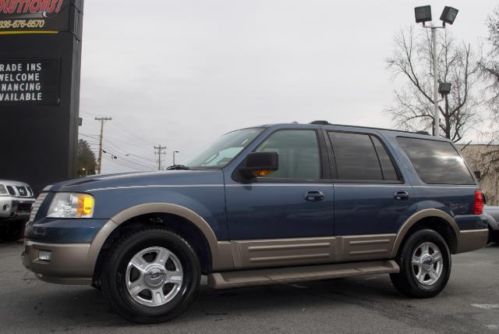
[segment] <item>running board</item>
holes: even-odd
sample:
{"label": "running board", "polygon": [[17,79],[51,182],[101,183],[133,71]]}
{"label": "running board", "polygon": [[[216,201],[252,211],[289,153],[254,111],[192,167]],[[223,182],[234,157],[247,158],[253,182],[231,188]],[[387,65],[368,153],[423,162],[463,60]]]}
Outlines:
{"label": "running board", "polygon": [[376,274],[397,273],[401,270],[398,265],[393,259],[388,261],[374,261],[308,266],[249,270],[213,273],[208,276],[208,285],[213,288],[218,289],[224,289],[249,286],[290,283],[295,282],[329,279],[347,277]]}

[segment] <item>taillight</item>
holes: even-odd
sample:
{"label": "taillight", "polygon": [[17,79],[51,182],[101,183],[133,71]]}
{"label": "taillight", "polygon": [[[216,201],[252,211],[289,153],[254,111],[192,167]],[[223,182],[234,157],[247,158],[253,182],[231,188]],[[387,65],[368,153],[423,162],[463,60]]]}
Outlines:
{"label": "taillight", "polygon": [[483,194],[481,190],[476,190],[474,194],[474,201],[473,210],[473,214],[477,215],[481,215],[483,213],[484,203],[484,198]]}

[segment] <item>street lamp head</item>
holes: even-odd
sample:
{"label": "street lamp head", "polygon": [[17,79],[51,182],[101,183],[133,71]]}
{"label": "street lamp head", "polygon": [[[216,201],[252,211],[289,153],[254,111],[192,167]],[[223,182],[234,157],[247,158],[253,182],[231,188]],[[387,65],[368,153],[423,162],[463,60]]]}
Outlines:
{"label": "street lamp head", "polygon": [[431,7],[430,5],[426,5],[428,6],[423,6],[415,7],[415,17],[416,23],[423,23],[423,25],[427,22],[432,20]]}
{"label": "street lamp head", "polygon": [[445,82],[439,82],[438,91],[443,97],[449,94],[451,90],[451,83]]}
{"label": "street lamp head", "polygon": [[443,11],[440,17],[440,20],[443,21],[444,27],[446,23],[450,24],[454,24],[453,23],[458,13],[458,10],[455,8],[447,6],[445,6]]}

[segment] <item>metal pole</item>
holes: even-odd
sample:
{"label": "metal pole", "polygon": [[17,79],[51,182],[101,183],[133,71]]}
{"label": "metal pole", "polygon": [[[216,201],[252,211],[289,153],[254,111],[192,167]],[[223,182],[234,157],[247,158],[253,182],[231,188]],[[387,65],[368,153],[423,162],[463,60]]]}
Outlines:
{"label": "metal pole", "polygon": [[173,166],[177,165],[176,164],[175,159],[176,153],[179,153],[179,151],[173,151]]}
{"label": "metal pole", "polygon": [[162,170],[162,155],[166,155],[166,149],[167,147],[160,144],[158,146],[154,146],[155,151],[155,155],[157,152],[158,156],[158,170]]}
{"label": "metal pole", "polygon": [[432,46],[433,60],[434,92],[434,106],[433,129],[433,136],[439,137],[439,125],[440,121],[438,103],[438,85],[437,60],[438,62],[437,52],[436,33],[437,27],[431,27]]}
{"label": "metal pole", "polygon": [[104,122],[112,120],[112,118],[110,117],[95,117],[95,120],[100,121],[101,123],[99,140],[99,144],[98,161],[97,165],[98,169],[97,174],[101,174],[102,166],[102,154],[103,150],[102,148],[103,140]]}

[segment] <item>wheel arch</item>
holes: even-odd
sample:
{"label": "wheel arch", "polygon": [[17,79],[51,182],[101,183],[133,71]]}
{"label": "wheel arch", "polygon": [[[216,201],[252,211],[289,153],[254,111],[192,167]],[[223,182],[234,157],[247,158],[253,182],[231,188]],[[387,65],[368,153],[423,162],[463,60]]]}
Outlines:
{"label": "wheel arch", "polygon": [[149,203],[135,206],[126,209],[120,212],[111,218],[97,234],[92,243],[89,252],[89,261],[94,273],[94,279],[99,276],[100,271],[100,267],[108,249],[121,235],[127,231],[144,226],[162,226],[177,233],[189,242],[200,258],[203,268],[203,272],[207,273],[214,269],[221,269],[233,267],[232,257],[226,256],[231,252],[223,252],[226,243],[218,241],[214,232],[206,220],[195,212],[188,208],[174,204],[166,203]]}
{"label": "wheel arch", "polygon": [[428,228],[436,231],[443,237],[452,253],[456,253],[458,248],[459,228],[452,216],[441,210],[435,209],[425,209],[415,213],[406,220],[400,228],[397,234],[392,250],[391,258],[395,258],[407,239],[413,232],[421,229]]}

